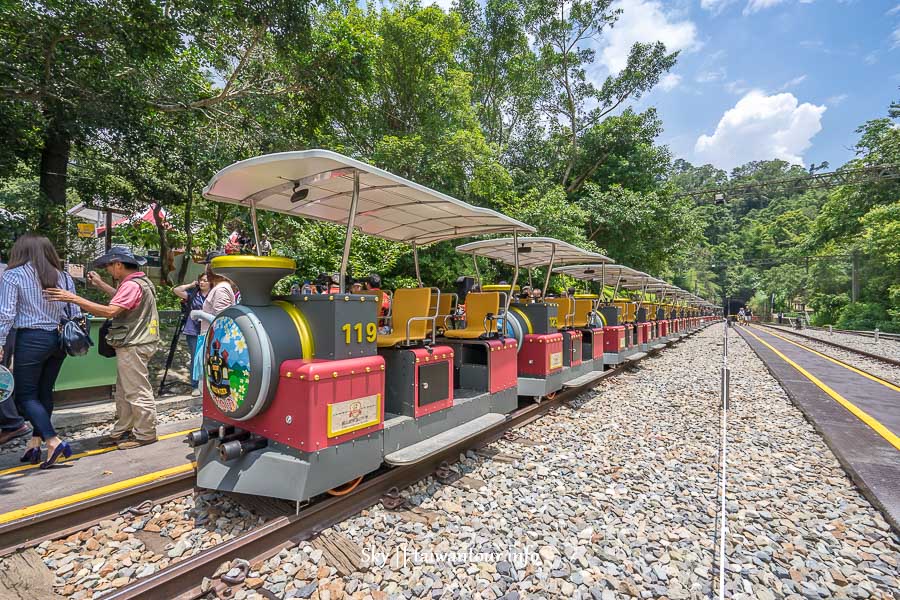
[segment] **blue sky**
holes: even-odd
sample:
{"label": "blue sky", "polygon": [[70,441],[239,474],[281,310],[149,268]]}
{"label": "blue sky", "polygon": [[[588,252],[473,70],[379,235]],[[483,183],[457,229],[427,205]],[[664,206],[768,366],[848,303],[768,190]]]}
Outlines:
{"label": "blue sky", "polygon": [[637,104],[637,108],[656,106],[666,128],[661,141],[669,145],[676,156],[697,164],[709,162],[726,170],[750,160],[776,157],[806,165],[828,161],[833,169],[853,156],[851,148],[857,138],[855,129],[867,120],[886,116],[889,103],[900,98],[900,1],[892,0],[618,0],[625,14],[598,47],[598,59],[594,74],[598,79],[619,68],[632,42],[659,39],[671,48],[682,50],[678,64],[663,82]]}

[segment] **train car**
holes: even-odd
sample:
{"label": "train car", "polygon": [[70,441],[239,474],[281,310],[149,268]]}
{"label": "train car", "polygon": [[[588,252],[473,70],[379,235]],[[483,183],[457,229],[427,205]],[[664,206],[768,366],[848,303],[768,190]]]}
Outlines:
{"label": "train car", "polygon": [[[338,293],[272,297],[275,282],[295,272],[294,260],[280,257],[225,256],[214,259],[211,268],[235,281],[241,291],[242,303],[224,310],[212,320],[205,347],[198,349],[204,358],[203,425],[187,439],[196,454],[198,487],[303,501],[326,492],[338,494],[350,491],[364,475],[383,466],[412,464],[501,422],[517,406],[516,343],[497,337],[484,343],[490,350],[481,377],[467,376],[457,368],[463,351],[436,341],[437,319],[442,304],[440,291],[423,285],[419,276],[417,248],[431,243],[482,234],[534,232],[532,227],[491,210],[475,207],[366,164],[329,151],[313,150],[264,155],[237,163],[217,173],[203,192],[206,199],[249,207],[255,237],[257,210],[266,210],[338,224],[346,228]],[[390,315],[379,315],[380,297],[345,292],[351,240],[355,230],[383,239],[407,243],[412,247],[419,287],[394,291]]]}
{"label": "train car", "polygon": [[[573,265],[557,268],[555,271],[575,278],[600,283],[600,292],[596,310],[604,330],[604,364],[611,366],[618,365],[643,351],[641,345],[649,329],[638,324],[639,315],[645,315],[639,298],[625,298],[620,294],[626,290],[638,294],[649,275],[622,265],[610,264],[602,265]],[[610,298],[606,297],[606,289],[613,289]]]}
{"label": "train car", "polygon": [[[611,263],[611,259],[600,254],[583,250],[560,240],[543,237],[486,239],[456,247],[457,252],[471,256],[478,276],[477,258],[494,260],[513,267],[513,281],[507,286],[506,307],[500,326],[504,333],[518,341],[518,395],[539,399],[556,393],[567,383],[603,367],[595,364],[593,356],[584,356],[582,330],[576,326],[576,299],[566,296],[547,298],[547,291],[554,266],[587,261]],[[520,268],[540,268],[544,268],[545,276],[540,298],[517,298],[515,292]]]}

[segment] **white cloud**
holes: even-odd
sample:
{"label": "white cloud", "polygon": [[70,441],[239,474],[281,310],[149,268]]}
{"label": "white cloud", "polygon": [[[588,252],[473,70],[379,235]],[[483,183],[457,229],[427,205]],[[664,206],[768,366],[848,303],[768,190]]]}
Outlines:
{"label": "white cloud", "polygon": [[848,99],[849,95],[847,94],[839,94],[828,97],[825,101],[827,106],[837,106],[841,104]]}
{"label": "white cloud", "polygon": [[733,0],[701,0],[700,4],[703,9],[717,13],[721,12],[727,5],[732,3]]}
{"label": "white cloud", "polygon": [[786,82],[781,86],[780,90],[785,90],[798,85],[805,81],[807,79],[807,75],[801,75],[790,80]]}
{"label": "white cloud", "polygon": [[712,135],[701,135],[696,141],[694,151],[700,160],[711,163],[721,168],[731,168],[749,161],[777,158],[793,163],[803,164],[802,154],[811,144],[811,139],[822,129],[821,118],[827,107],[806,103],[800,104],[795,96],[790,93],[767,95],[763,92],[756,90],[750,92],[738,101],[735,106],[724,113]]}
{"label": "white cloud", "polygon": [[726,75],[725,69],[720,67],[716,69],[701,72],[696,75],[695,80],[699,83],[710,83],[723,80]]}
{"label": "white cloud", "polygon": [[742,95],[749,91],[750,87],[746,84],[748,83],[742,79],[728,82],[724,85],[725,89],[731,94]]}
{"label": "white cloud", "polygon": [[744,15],[748,15],[783,3],[786,0],[749,0],[743,12]]}
{"label": "white cloud", "polygon": [[659,83],[661,88],[665,91],[669,91],[675,88],[681,83],[682,77],[676,74],[668,73],[661,78]]}
{"label": "white cloud", "polygon": [[892,41],[892,49],[900,48],[900,26],[898,26],[893,32],[891,37]]}
{"label": "white cloud", "polygon": [[663,42],[669,52],[681,50],[690,51],[699,49],[701,45],[697,37],[697,28],[693,22],[687,19],[679,20],[670,13],[664,11],[662,3],[656,0],[618,0],[613,7],[624,10],[614,27],[606,31],[604,37],[608,43],[599,53],[600,60],[611,73],[618,73],[626,66],[631,47],[636,42],[646,43],[659,41]]}

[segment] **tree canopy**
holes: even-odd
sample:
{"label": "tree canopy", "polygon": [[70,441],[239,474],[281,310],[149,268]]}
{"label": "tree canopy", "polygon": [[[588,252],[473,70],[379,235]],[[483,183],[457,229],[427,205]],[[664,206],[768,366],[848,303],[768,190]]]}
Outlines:
{"label": "tree canopy", "polygon": [[[0,251],[5,251],[16,232],[32,229],[48,232],[62,249],[74,236],[63,212],[78,202],[130,212],[148,206],[169,221],[123,228],[116,241],[193,251],[221,247],[229,230],[247,221],[241,208],[204,202],[200,191],[216,171],[238,160],[269,152],[324,147],[363,160],[468,202],[493,208],[536,226],[539,232],[594,250],[720,302],[727,298],[758,303],[775,294],[777,310],[800,300],[815,309],[819,319],[895,327],[900,323],[899,193],[897,180],[825,190],[789,189],[750,191],[721,205],[697,204],[680,192],[806,175],[805,168],[776,160],[748,163],[729,172],[676,159],[659,139],[665,127],[653,107],[635,107],[679,59],[660,42],[634,44],[620,70],[598,76],[596,49],[621,15],[613,0],[457,0],[449,11],[413,0],[379,6],[342,0],[307,2],[288,0],[125,0],[10,1],[0,17],[0,119],[5,137],[0,154]],[[337,227],[263,214],[259,222],[278,252],[298,259],[298,278],[336,269],[343,237]],[[409,247],[357,236],[351,250],[351,270],[358,275],[377,270],[389,283],[409,283],[412,267]],[[857,157],[844,167],[900,163],[897,105],[860,128]],[[427,282],[446,287],[471,268],[445,243],[423,250],[420,267]],[[857,264],[861,283],[857,304],[851,303],[850,264]],[[170,274],[164,264],[162,276],[173,282],[185,278],[185,268]]]}

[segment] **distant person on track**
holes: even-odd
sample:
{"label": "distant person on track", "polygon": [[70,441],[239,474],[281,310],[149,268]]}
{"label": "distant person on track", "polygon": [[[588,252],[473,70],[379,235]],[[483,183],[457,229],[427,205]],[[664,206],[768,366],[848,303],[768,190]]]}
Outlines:
{"label": "distant person on track", "polygon": [[203,305],[210,290],[209,280],[205,272],[198,277],[196,281],[173,288],[173,292],[182,300],[182,310],[187,311],[187,315],[183,331],[188,346],[190,357],[189,368],[191,372],[191,382],[192,396],[200,396],[199,381],[193,375],[193,366],[200,329],[200,321],[189,316],[191,311],[202,310]]}
{"label": "distant person on track", "polygon": [[[66,300],[47,297],[48,291],[59,288],[74,290],[74,283],[63,270],[63,265],[52,243],[45,237],[34,234],[25,234],[17,239],[12,248],[8,268],[0,279],[0,359],[4,359],[5,351],[11,330],[15,328],[13,375],[16,383],[15,402],[19,410],[32,425],[32,436],[20,461],[33,464],[40,463],[43,470],[51,466],[62,456],[68,458],[73,454],[69,444],[58,437],[51,422],[53,407],[53,389],[66,355],[60,348],[59,328],[66,311]],[[8,434],[10,439],[28,433],[23,424]],[[69,308],[69,318],[81,316],[81,312],[76,305]],[[47,459],[41,463],[42,451],[41,446],[45,443],[47,447]]]}
{"label": "distant person on track", "polygon": [[266,234],[262,234],[260,239],[258,248],[260,256],[269,256],[274,248],[271,243],[268,239]]}
{"label": "distant person on track", "polygon": [[145,258],[136,256],[126,247],[114,247],[94,261],[96,268],[103,268],[118,284],[117,288],[109,285],[94,271],[88,272],[88,282],[111,297],[109,305],[98,304],[62,290],[47,290],[46,295],[51,299],[70,302],[95,315],[112,320],[106,340],[116,350],[117,368],[116,395],[116,421],[110,433],[99,440],[98,445],[105,447],[117,446],[122,451],[157,442],[157,414],[154,394],[149,377],[149,363],[158,346],[159,336],[159,318],[156,299],[156,289],[145,273],[138,268],[147,262]]}
{"label": "distant person on track", "polygon": [[739,310],[737,320],[739,324],[745,324],[746,320],[746,316],[745,311],[743,307],[742,306]]}

